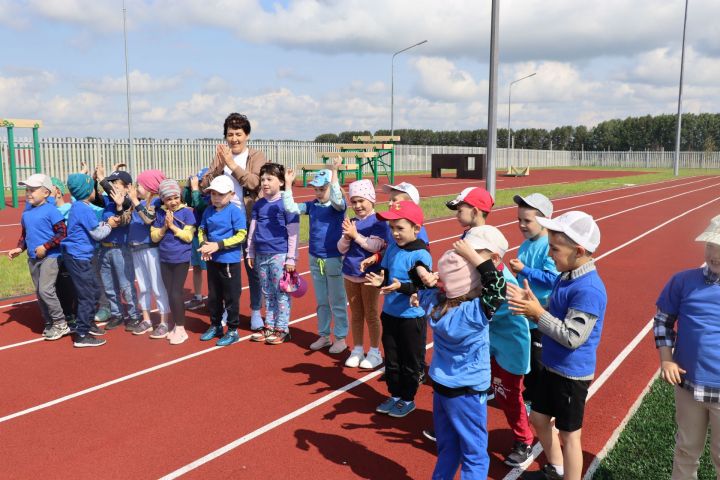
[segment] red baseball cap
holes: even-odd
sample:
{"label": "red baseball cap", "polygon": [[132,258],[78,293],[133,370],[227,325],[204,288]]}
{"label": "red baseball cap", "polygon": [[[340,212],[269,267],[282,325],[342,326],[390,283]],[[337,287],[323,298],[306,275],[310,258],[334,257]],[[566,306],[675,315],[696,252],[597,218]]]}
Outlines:
{"label": "red baseball cap", "polygon": [[424,219],[423,213],[420,207],[412,201],[402,201],[391,204],[389,210],[385,212],[380,212],[376,213],[377,218],[384,220],[406,219],[416,225],[421,226],[423,225]]}
{"label": "red baseball cap", "polygon": [[457,210],[459,203],[466,203],[484,212],[489,213],[494,205],[494,200],[488,191],[480,187],[470,187],[465,189],[453,200],[447,202],[446,206],[453,210]]}

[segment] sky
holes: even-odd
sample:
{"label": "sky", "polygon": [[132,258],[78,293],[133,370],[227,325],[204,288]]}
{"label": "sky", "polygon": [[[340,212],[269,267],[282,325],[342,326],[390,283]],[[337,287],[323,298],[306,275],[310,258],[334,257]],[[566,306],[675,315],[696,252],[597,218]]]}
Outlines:
{"label": "sky", "polygon": [[[491,1],[472,0],[126,0],[133,133],[135,137],[178,138],[220,138],[225,115],[235,111],[248,115],[252,125],[252,138],[310,140],[324,132],[390,129],[391,59],[394,52],[424,40],[428,42],[395,57],[394,127],[447,130],[487,128]],[[684,0],[500,0],[498,126],[507,126],[508,83],[536,71],[536,75],[515,84],[512,90],[512,128],[594,125],[606,119],[677,112]],[[127,138],[122,0],[0,0],[0,118],[29,118],[43,120],[42,136]],[[687,29],[683,112],[720,112],[720,1],[690,0]]]}

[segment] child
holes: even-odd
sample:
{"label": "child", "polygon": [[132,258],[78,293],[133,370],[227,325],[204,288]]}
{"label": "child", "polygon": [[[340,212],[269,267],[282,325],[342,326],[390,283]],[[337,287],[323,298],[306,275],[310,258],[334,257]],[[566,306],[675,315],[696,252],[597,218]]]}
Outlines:
{"label": "child", "polygon": [[[350,203],[355,214],[354,219],[344,218],[342,226],[342,235],[337,246],[339,252],[344,255],[342,271],[344,275],[344,283],[350,305],[351,319],[351,327],[354,345],[350,355],[344,365],[353,368],[373,369],[382,364],[383,359],[379,349],[381,333],[380,320],[378,313],[378,289],[372,286],[364,285],[366,272],[361,271],[360,263],[367,258],[385,248],[388,235],[386,223],[378,220],[374,210],[376,198],[375,190],[371,181],[366,179],[353,182],[349,186]],[[364,324],[367,324],[370,341],[370,348],[366,356],[364,352]],[[377,272],[377,267],[369,271]]]}
{"label": "child", "polygon": [[[420,204],[420,196],[416,187],[408,182],[402,182],[396,185],[383,185],[383,192],[389,194],[389,206],[400,201],[411,201],[419,206]],[[422,240],[428,246],[430,242],[425,227],[422,226],[418,235],[418,238]]]}
{"label": "child", "polygon": [[[147,170],[140,173],[137,178],[138,187],[130,186],[128,194],[134,209],[128,233],[128,243],[132,254],[135,276],[138,285],[139,299],[143,320],[133,331],[133,335],[141,335],[151,331],[150,338],[155,339],[166,338],[168,333],[167,317],[169,313],[168,296],[161,275],[159,252],[157,243],[152,242],[150,235],[151,227],[162,204],[161,200],[157,196],[160,183],[165,180],[165,176],[160,170]],[[150,316],[151,302],[151,291],[155,298],[160,316],[160,322],[154,327]]]}
{"label": "child", "polygon": [[185,312],[183,298],[184,283],[188,273],[192,239],[195,231],[195,220],[192,210],[181,202],[179,185],[175,180],[165,179],[159,185],[158,190],[163,206],[158,211],[150,232],[152,241],[158,243],[161,274],[162,279],[169,296],[169,306],[174,322],[174,328],[166,337],[171,345],[181,344],[189,338],[185,328]]}
{"label": "child", "polygon": [[[581,432],[585,403],[590,383],[594,376],[596,360],[596,351],[600,340],[607,301],[606,289],[595,268],[592,256],[600,242],[600,231],[592,217],[584,212],[570,211],[555,219],[537,218],[538,223],[549,230],[550,254],[561,274],[554,287],[545,310],[531,290],[527,278],[522,289],[508,285],[510,310],[537,322],[542,335],[542,362],[544,366],[538,382],[545,388],[536,392],[530,417],[549,463],[543,466],[542,474],[551,479],[579,480],[582,474],[583,454],[581,442]],[[553,417],[560,436],[553,429]]]}
{"label": "child", "polygon": [[704,232],[697,237],[695,241],[704,242],[705,266],[676,273],[664,287],[657,301],[657,312],[654,319],[655,344],[659,351],[661,377],[674,387],[677,430],[672,475],[673,480],[697,478],[699,458],[703,451],[710,424],[710,450],[716,472],[720,479],[720,360],[718,345],[720,334],[720,321],[717,316],[720,309],[720,216],[715,216]]}
{"label": "child", "polygon": [[[320,170],[309,183],[314,188],[315,200],[298,204],[294,202],[291,188],[297,174],[291,169],[286,171],[285,176],[286,190],[282,193],[285,211],[296,214],[307,214],[309,218],[309,260],[317,307],[318,328],[319,338],[309,346],[310,350],[317,351],[328,346],[331,354],[341,353],[347,349],[345,338],[348,332],[347,299],[342,276],[342,255],[336,246],[342,234],[342,227],[346,206],[338,180],[337,169],[342,162],[342,158],[333,160],[332,170]],[[331,323],[334,318],[334,342],[330,340]]]}
{"label": "child", "polygon": [[[487,216],[489,215],[494,204],[494,200],[488,191],[480,187],[471,187],[465,189],[454,199],[446,203],[447,208],[456,211],[456,218],[463,228],[468,229],[485,225]],[[460,238],[464,238],[465,234]]]}
{"label": "child", "polygon": [[56,292],[56,284],[59,270],[58,261],[60,254],[60,244],[67,232],[64,218],[57,208],[46,201],[54,189],[51,178],[43,174],[34,174],[18,184],[26,187],[26,204],[30,206],[23,212],[21,220],[22,231],[17,247],[8,251],[8,258],[13,259],[26,250],[28,251],[28,266],[35,289],[39,306],[44,322],[43,337],[47,340],[56,340],[70,332],[63,309]]}
{"label": "child", "polygon": [[[553,206],[550,200],[542,194],[534,193],[523,197],[516,194],[513,199],[518,206],[518,226],[525,239],[518,251],[518,258],[510,260],[508,265],[521,285],[526,278],[531,289],[541,304],[545,306],[556,279],[559,274],[549,253],[548,231],[537,222],[537,217],[551,218],[553,211]],[[526,374],[524,380],[525,390],[523,394],[526,402],[531,405],[534,394],[540,386],[537,382],[542,365],[541,361],[542,351],[542,335],[534,322],[530,322],[531,348],[531,358],[530,372]]]}
{"label": "child", "polygon": [[421,264],[430,271],[432,267],[432,259],[424,241],[417,238],[423,222],[423,212],[412,200],[393,203],[388,212],[376,213],[377,218],[388,221],[395,241],[390,243],[381,262],[382,271],[378,274],[370,272],[366,276],[367,284],[380,288],[380,293],[386,295],[381,316],[382,326],[382,341],[385,354],[386,376],[390,397],[376,408],[376,412],[387,414],[394,417],[404,417],[415,409],[414,398],[418,388],[425,355],[426,322],[423,309],[418,306],[410,306],[410,297],[418,288],[411,279],[416,275],[416,267]]}
{"label": "child", "polygon": [[436,431],[438,457],[432,479],[453,480],[460,465],[463,479],[486,479],[489,467],[487,417],[487,392],[490,387],[490,363],[488,325],[496,310],[504,300],[505,282],[491,258],[498,246],[489,241],[478,238],[455,241],[454,250],[446,251],[438,262],[439,278],[443,285],[444,293],[430,313],[430,325],[433,330],[434,350],[429,372],[433,382],[433,419]]}
{"label": "child", "polygon": [[254,203],[249,231],[248,260],[250,267],[258,270],[266,303],[266,315],[264,327],[250,336],[250,340],[275,345],[290,340],[289,324],[290,310],[290,295],[280,290],[279,283],[284,272],[294,272],[295,268],[299,230],[299,216],[285,211],[282,203],[281,192],[285,187],[285,172],[282,164],[266,163],[260,168],[262,198]]}
{"label": "child", "polygon": [[[241,264],[242,256],[241,245],[244,241],[247,233],[245,212],[230,202],[234,194],[232,181],[227,176],[218,176],[212,180],[208,188],[210,192],[212,205],[205,209],[199,228],[200,255],[207,264],[208,302],[210,310],[211,327],[200,337],[203,342],[220,336],[217,346],[227,346],[239,341],[239,305],[241,290]],[[228,332],[223,335],[222,316],[227,311]]]}
{"label": "child", "polygon": [[76,325],[73,344],[78,348],[103,346],[107,341],[95,337],[104,335],[105,331],[93,323],[100,297],[100,287],[96,270],[91,259],[95,256],[97,242],[108,236],[113,228],[120,224],[117,216],[108,217],[107,223],[99,221],[97,214],[90,205],[96,194],[94,180],[86,174],[77,173],[69,175],[67,182],[70,193],[75,199],[71,206],[68,218],[67,236],[61,243],[63,261],[70,275],[76,290],[78,304],[77,308]]}
{"label": "child", "polygon": [[[128,243],[128,234],[133,208],[127,209],[123,206],[127,198],[127,191],[132,182],[131,176],[126,171],[114,171],[103,180],[112,186],[109,195],[105,200],[105,209],[102,217],[106,221],[111,217],[116,216],[120,217],[120,225],[111,232],[100,244],[99,258],[102,281],[110,307],[111,317],[104,329],[110,330],[124,324],[126,331],[132,331],[142,322],[142,315],[139,311],[137,295],[134,284],[135,278],[132,256]],[[126,311],[124,313],[121,297],[125,300]]]}
{"label": "child", "polygon": [[[200,246],[197,232],[192,241],[191,260],[194,295],[192,299],[185,302],[185,308],[189,310],[195,310],[204,306],[202,291],[203,271],[207,270],[206,262],[202,259],[198,250]],[[192,208],[195,216],[196,222],[199,225],[209,200],[208,195],[203,195],[200,189],[200,183],[203,177],[207,172],[209,168],[203,168],[196,175],[192,176],[188,179],[188,184],[183,190],[182,198],[186,205]]]}
{"label": "child", "polygon": [[[514,441],[513,448],[505,458],[505,464],[515,467],[527,467],[532,461],[532,445],[534,436],[529,424],[527,411],[523,401],[523,377],[530,369],[530,335],[528,321],[524,316],[511,314],[507,303],[503,303],[496,311],[489,327],[492,386],[494,398],[502,410],[513,433]],[[493,263],[501,273],[506,285],[518,285],[517,281],[508,268],[503,264],[502,259],[508,248],[508,242],[498,228],[488,225],[468,229],[464,240],[476,249],[483,248],[490,252]]]}
{"label": "child", "polygon": [[[62,261],[62,255],[58,255],[58,274],[56,284],[56,292],[64,313],[67,323],[72,333],[75,325],[75,317],[77,308],[76,299],[77,296],[69,274]],[[51,177],[53,188],[51,195],[48,199],[54,198],[54,204],[65,220],[66,226],[71,203],[65,202],[64,197],[66,190],[65,186],[61,180],[55,177]]]}

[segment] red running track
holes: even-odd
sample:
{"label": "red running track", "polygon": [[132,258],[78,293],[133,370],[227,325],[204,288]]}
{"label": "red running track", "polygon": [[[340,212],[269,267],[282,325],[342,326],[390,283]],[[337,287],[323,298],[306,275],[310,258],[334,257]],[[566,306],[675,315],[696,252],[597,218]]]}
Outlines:
{"label": "red running track", "polygon": [[[108,346],[90,351],[72,351],[67,340],[33,343],[1,351],[5,373],[0,380],[0,432],[8,478],[24,478],[37,474],[85,478],[160,477],[239,439],[238,446],[190,473],[200,478],[307,478],[331,475],[365,478],[428,478],[434,463],[433,447],[419,433],[431,423],[430,388],[422,387],[418,396],[418,411],[400,421],[371,413],[386,391],[376,377],[272,428],[270,424],[362,377],[365,373],[341,368],[344,357],[308,352],[305,347],[314,339],[314,317],[293,325],[293,343],[275,347],[242,342],[226,349],[208,349],[196,339],[176,348],[121,332],[110,332]],[[601,373],[652,317],[655,297],[671,272],[700,264],[703,250],[691,240],[717,210],[717,178],[683,180],[556,200],[557,209],[598,202],[581,207],[599,219],[603,237],[597,265],[608,287],[610,300],[597,371]],[[656,369],[656,357],[649,335],[589,401],[585,434],[586,464],[599,452]],[[30,339],[27,328],[12,321],[22,316],[24,323],[38,322],[34,304],[0,310],[0,337],[3,345]],[[498,461],[511,445],[509,431],[497,410],[490,409],[491,478],[501,478],[510,470]],[[93,392],[11,418],[20,411],[192,353],[202,354]],[[457,237],[461,230],[455,221],[439,221],[427,226],[431,238]],[[604,258],[603,254],[678,215],[683,216]],[[512,222],[514,209],[499,209],[490,217],[495,226]],[[306,301],[294,304],[293,319],[311,315],[312,302]],[[513,224],[501,227],[513,246],[521,240]],[[203,331],[205,317],[193,315],[190,330]],[[451,243],[447,240],[431,246],[435,258]],[[666,253],[670,245],[683,245],[679,252]],[[299,269],[307,270],[306,258]],[[709,205],[690,211],[705,202]]]}

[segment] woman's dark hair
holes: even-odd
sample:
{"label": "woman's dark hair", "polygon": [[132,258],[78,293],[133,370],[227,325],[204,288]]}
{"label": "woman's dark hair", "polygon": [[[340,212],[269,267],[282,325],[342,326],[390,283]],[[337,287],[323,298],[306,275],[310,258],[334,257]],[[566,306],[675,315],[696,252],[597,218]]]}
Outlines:
{"label": "woman's dark hair", "polygon": [[266,163],[261,166],[259,173],[260,178],[265,174],[277,177],[281,182],[281,190],[284,191],[285,189],[285,169],[283,165],[276,163]]}
{"label": "woman's dark hair", "polygon": [[225,120],[223,128],[223,137],[226,137],[228,129],[242,129],[246,135],[249,135],[251,131],[251,126],[249,121],[246,116],[238,113],[231,113]]}

